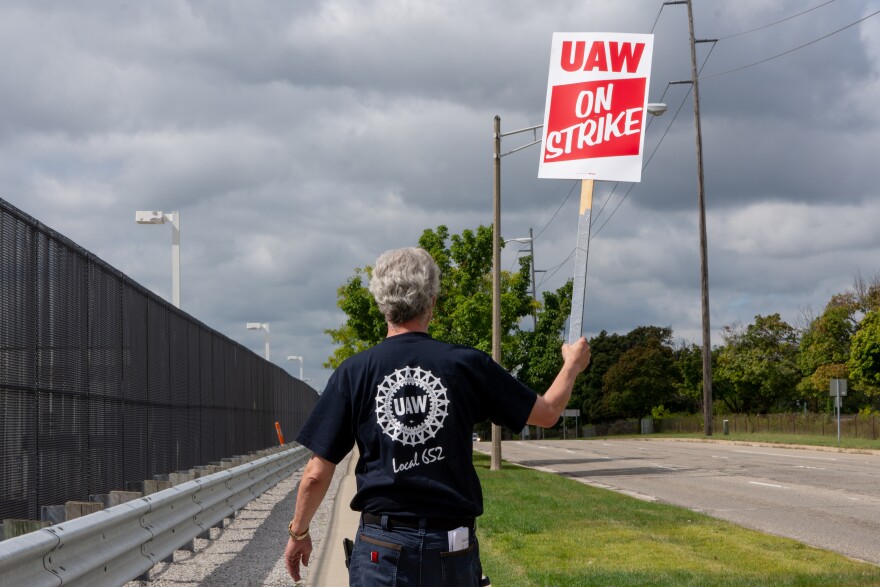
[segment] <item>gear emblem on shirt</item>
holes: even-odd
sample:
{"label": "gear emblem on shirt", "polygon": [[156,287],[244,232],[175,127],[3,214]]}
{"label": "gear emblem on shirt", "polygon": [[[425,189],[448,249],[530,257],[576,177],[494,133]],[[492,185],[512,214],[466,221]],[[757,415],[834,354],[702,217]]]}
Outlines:
{"label": "gear emblem on shirt", "polygon": [[448,404],[447,391],[439,379],[430,372],[417,367],[405,367],[387,375],[377,389],[376,406],[377,421],[383,432],[392,439],[405,445],[416,446],[434,437],[441,428],[446,417]]}

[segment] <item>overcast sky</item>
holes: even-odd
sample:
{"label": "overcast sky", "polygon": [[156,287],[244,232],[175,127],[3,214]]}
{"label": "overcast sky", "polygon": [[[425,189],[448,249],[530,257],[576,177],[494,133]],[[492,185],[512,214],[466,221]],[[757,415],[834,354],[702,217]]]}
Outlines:
{"label": "overcast sky", "polygon": [[[646,166],[640,184],[597,183],[585,316],[585,333],[628,332],[639,325],[671,326],[677,339],[700,343],[699,250],[693,108],[687,86],[667,83],[691,78],[686,7],[654,0],[578,1],[471,0],[213,1],[5,0],[0,12],[0,196],[68,237],[164,298],[171,297],[170,227],[135,225],[135,210],[181,211],[182,309],[260,354],[263,334],[245,330],[246,321],[270,323],[272,360],[298,376],[299,363],[283,360],[289,355],[305,356],[305,375],[319,391],[330,374],[320,366],[334,350],[323,330],[340,326],[345,317],[336,307],[336,289],[359,267],[371,264],[386,249],[415,244],[423,229],[445,224],[454,232],[492,223],[492,123],[497,113],[504,132],[543,123],[551,37],[557,31],[655,33],[650,100],[667,102],[669,110],[646,130]],[[880,10],[880,2],[856,0],[694,0],[696,36],[720,42],[698,45],[705,172],[712,333],[717,345],[722,326],[777,312],[794,325],[806,307],[819,313],[832,295],[851,287],[856,272],[868,277],[880,272],[880,200],[876,177],[880,161],[880,15],[819,40]],[[537,179],[539,146],[502,158],[502,231],[505,238],[524,237],[533,228],[540,291],[556,289],[573,275],[579,191],[574,180]],[[504,138],[503,152],[531,142],[531,134]],[[503,253],[503,268],[513,269],[518,246],[511,242]],[[813,43],[761,64],[726,73]]]}

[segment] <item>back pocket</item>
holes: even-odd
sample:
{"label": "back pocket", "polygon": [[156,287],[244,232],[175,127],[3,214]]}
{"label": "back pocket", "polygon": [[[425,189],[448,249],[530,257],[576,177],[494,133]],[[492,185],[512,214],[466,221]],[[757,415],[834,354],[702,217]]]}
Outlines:
{"label": "back pocket", "polygon": [[350,576],[350,585],[368,587],[376,586],[387,587],[395,587],[397,583],[397,574],[402,546],[388,542],[361,533],[356,542],[353,551],[349,570]]}
{"label": "back pocket", "polygon": [[444,586],[468,587],[477,587],[480,577],[479,552],[474,541],[468,548],[457,551],[440,553],[440,559],[443,583]]}

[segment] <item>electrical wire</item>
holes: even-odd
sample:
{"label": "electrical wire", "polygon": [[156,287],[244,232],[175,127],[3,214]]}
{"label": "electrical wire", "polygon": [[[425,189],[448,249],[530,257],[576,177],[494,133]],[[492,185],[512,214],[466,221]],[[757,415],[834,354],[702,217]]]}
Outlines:
{"label": "electrical wire", "polygon": [[557,272],[574,256],[576,250],[576,246],[566,258],[561,262],[555,266],[550,269],[546,270],[541,280],[538,284],[538,287],[542,285]]}
{"label": "electrical wire", "polygon": [[[601,217],[602,213],[620,184],[619,180],[614,185],[611,191],[596,214],[592,216],[591,226],[597,223]],[[647,161],[643,165],[642,170],[644,170],[659,147],[660,144],[667,134],[672,123],[671,122],[653,150],[650,156]],[[662,103],[669,88],[671,84],[667,84],[667,85],[658,101]],[[651,125],[654,121],[656,117],[651,116],[648,121],[645,127],[645,133],[649,129]],[[633,189],[631,185],[630,190]],[[710,52],[711,55],[711,49]],[[708,60],[708,54],[707,57]],[[673,120],[674,123],[674,117]]]}
{"label": "electrical wire", "polygon": [[[688,90],[682,99],[676,112],[660,139],[655,146],[650,155],[644,163],[642,169],[646,169],[650,162],[662,143],[678,116],[691,93],[693,87],[689,86]],[[617,210],[637,184],[633,183],[617,204],[608,217],[592,234],[590,240],[596,237],[610,220]],[[716,45],[714,42],[698,71],[698,78],[700,73],[708,61]],[[667,84],[667,88],[662,95],[665,96],[670,84]]]}
{"label": "electrical wire", "polygon": [[543,224],[544,228],[551,222],[555,216],[555,213],[545,224],[544,222],[546,217],[549,212],[550,202],[555,202],[564,188],[564,182],[555,182],[556,188],[551,198],[547,198],[545,206],[540,217],[536,220],[532,226],[532,228]]}
{"label": "electrical wire", "polygon": [[796,14],[768,24],[748,30],[718,38],[718,40],[724,40],[744,35],[771,27],[776,25],[798,17],[820,8],[836,1],[837,0],[828,0],[821,4]]}
{"label": "electrical wire", "polygon": [[665,3],[661,1],[660,9],[659,10],[655,18],[649,33],[653,33],[656,26],[658,22],[663,9]]}
{"label": "electrical wire", "polygon": [[754,66],[759,65],[789,54],[828,38],[838,33],[848,29],[875,16],[880,13],[880,9],[856,21],[802,45],[759,61],[729,70],[702,77],[699,79],[709,79],[737,72]]}
{"label": "electrical wire", "polygon": [[577,181],[574,181],[568,193],[557,209],[552,216],[542,228],[538,232],[532,239],[537,239],[549,226],[558,214],[564,205],[568,200],[573,192],[577,184]]}

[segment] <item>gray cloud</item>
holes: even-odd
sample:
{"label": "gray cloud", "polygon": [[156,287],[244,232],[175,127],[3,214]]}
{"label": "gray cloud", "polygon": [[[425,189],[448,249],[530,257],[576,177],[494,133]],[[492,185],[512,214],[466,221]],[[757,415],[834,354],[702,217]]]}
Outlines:
{"label": "gray cloud", "polygon": [[[283,361],[289,354],[305,356],[305,373],[319,389],[329,374],[319,366],[333,350],[324,330],[341,324],[335,288],[386,249],[416,242],[423,229],[445,224],[454,232],[492,222],[492,117],[500,114],[505,132],[542,123],[551,35],[555,31],[648,32],[658,14],[650,97],[667,101],[670,112],[652,122],[645,142],[649,154],[672,123],[638,185],[598,183],[586,313],[588,331],[626,331],[643,324],[671,325],[677,337],[699,341],[700,321],[693,116],[686,86],[666,86],[690,75],[685,8],[644,2],[491,2],[399,3],[386,1],[236,2],[13,2],[0,7],[0,77],[0,196],[81,244],[159,295],[170,297],[169,228],[134,225],[135,209],[181,210],[184,311],[261,353],[263,335],[244,330],[245,321],[271,322],[273,359],[297,375],[299,364]],[[781,58],[731,74],[713,75],[784,52],[868,15],[880,6],[874,1],[836,2],[770,28],[719,41],[703,70],[702,93],[713,333],[725,324],[776,311],[793,323],[804,306],[820,308],[858,272],[871,276],[879,270],[878,198],[872,171],[879,138],[880,16]],[[537,179],[537,147],[502,158],[503,233],[507,238],[536,233],[535,252],[542,290],[558,288],[571,275],[579,190],[571,181]],[[697,36],[714,39],[761,26],[806,9],[793,0],[695,4]],[[504,152],[532,140],[526,134],[503,139]],[[517,247],[504,249],[503,267],[514,267]]]}

